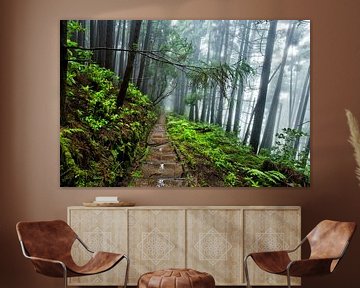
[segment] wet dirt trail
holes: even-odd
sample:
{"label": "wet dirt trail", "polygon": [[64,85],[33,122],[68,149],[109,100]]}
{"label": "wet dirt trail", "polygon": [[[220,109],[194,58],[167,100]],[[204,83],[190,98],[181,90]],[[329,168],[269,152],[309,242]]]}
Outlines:
{"label": "wet dirt trail", "polygon": [[142,187],[146,186],[155,187],[184,187],[188,186],[185,178],[184,177],[185,171],[183,166],[180,162],[177,154],[166,132],[166,118],[163,112],[158,119],[157,123],[154,125],[153,129],[150,133],[147,142],[150,151],[140,168],[142,174],[142,178],[137,179],[133,182],[135,187]]}

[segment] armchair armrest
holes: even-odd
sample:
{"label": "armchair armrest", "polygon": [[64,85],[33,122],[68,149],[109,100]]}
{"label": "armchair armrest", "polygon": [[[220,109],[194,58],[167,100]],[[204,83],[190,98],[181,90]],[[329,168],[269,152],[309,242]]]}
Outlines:
{"label": "armchair armrest", "polygon": [[261,254],[265,255],[265,254],[269,256],[274,255],[278,256],[279,255],[283,255],[294,252],[298,249],[304,244],[307,239],[306,237],[301,240],[301,241],[295,248],[286,250],[271,251],[257,252],[253,252],[248,254],[245,258],[245,259],[249,257],[257,254]]}
{"label": "armchair armrest", "polygon": [[294,248],[293,249],[285,250],[286,252],[290,253],[294,252],[299,248],[307,241],[307,237],[303,238],[299,244]]}
{"label": "armchair armrest", "polygon": [[91,253],[96,253],[88,247],[79,237],[80,236],[76,235],[76,238],[87,251]]}

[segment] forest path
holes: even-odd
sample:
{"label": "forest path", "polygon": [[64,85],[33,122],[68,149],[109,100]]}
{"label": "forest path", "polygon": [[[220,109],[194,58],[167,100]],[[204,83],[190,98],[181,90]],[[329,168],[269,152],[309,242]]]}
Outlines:
{"label": "forest path", "polygon": [[150,151],[146,159],[142,164],[140,168],[142,174],[142,178],[137,179],[133,182],[135,187],[143,187],[147,186],[154,187],[183,187],[188,186],[185,178],[184,177],[185,171],[183,166],[180,162],[174,148],[171,143],[166,131],[166,117],[164,113],[161,114],[149,135],[147,142]]}

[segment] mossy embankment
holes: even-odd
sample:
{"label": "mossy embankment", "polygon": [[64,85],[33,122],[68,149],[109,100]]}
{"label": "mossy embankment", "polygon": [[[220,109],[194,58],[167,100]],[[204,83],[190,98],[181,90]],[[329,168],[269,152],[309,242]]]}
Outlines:
{"label": "mossy embankment", "polygon": [[69,61],[67,74],[66,89],[66,123],[60,128],[60,176],[61,186],[80,187],[127,186],[137,162],[146,152],[146,139],[157,117],[156,111],[148,97],[140,92],[135,86],[130,85],[128,89],[125,103],[121,108],[117,107],[116,100],[120,79],[111,71],[100,67],[96,64],[84,64],[74,61]]}
{"label": "mossy embankment", "polygon": [[187,170],[189,181],[194,186],[205,186],[219,187],[223,186],[236,187],[298,187],[309,186],[309,177],[302,171],[297,169],[295,161],[290,165],[285,165],[279,158],[281,151],[277,150],[277,154],[271,153],[261,153],[259,156],[253,153],[251,147],[240,143],[238,138],[232,135],[227,133],[219,126],[193,122],[187,120],[183,117],[172,115],[168,115],[167,119],[168,131],[172,143],[181,154],[183,159],[183,164],[187,166]]}

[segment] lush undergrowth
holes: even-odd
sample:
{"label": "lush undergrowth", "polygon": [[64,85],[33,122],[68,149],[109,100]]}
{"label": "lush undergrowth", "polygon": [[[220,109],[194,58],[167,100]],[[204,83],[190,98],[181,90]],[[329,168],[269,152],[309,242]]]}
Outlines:
{"label": "lush undergrowth", "polygon": [[150,100],[132,85],[128,88],[126,102],[121,108],[117,108],[116,101],[119,80],[112,71],[102,68],[95,64],[83,64],[76,61],[69,61],[66,88],[66,106],[67,124],[61,127],[60,136],[61,160],[61,186],[93,187],[108,186],[127,186],[133,166],[144,154],[146,150],[146,138],[156,119],[156,114]]}
{"label": "lush undergrowth", "polygon": [[267,154],[255,155],[249,146],[244,146],[239,143],[237,138],[225,133],[220,127],[213,125],[192,122],[180,117],[169,115],[167,119],[168,121],[168,133],[174,145],[181,155],[188,171],[188,177],[193,186],[204,186],[265,187],[296,186],[309,186],[309,177],[294,167],[288,165],[284,165],[281,161],[276,161],[276,155]]}

